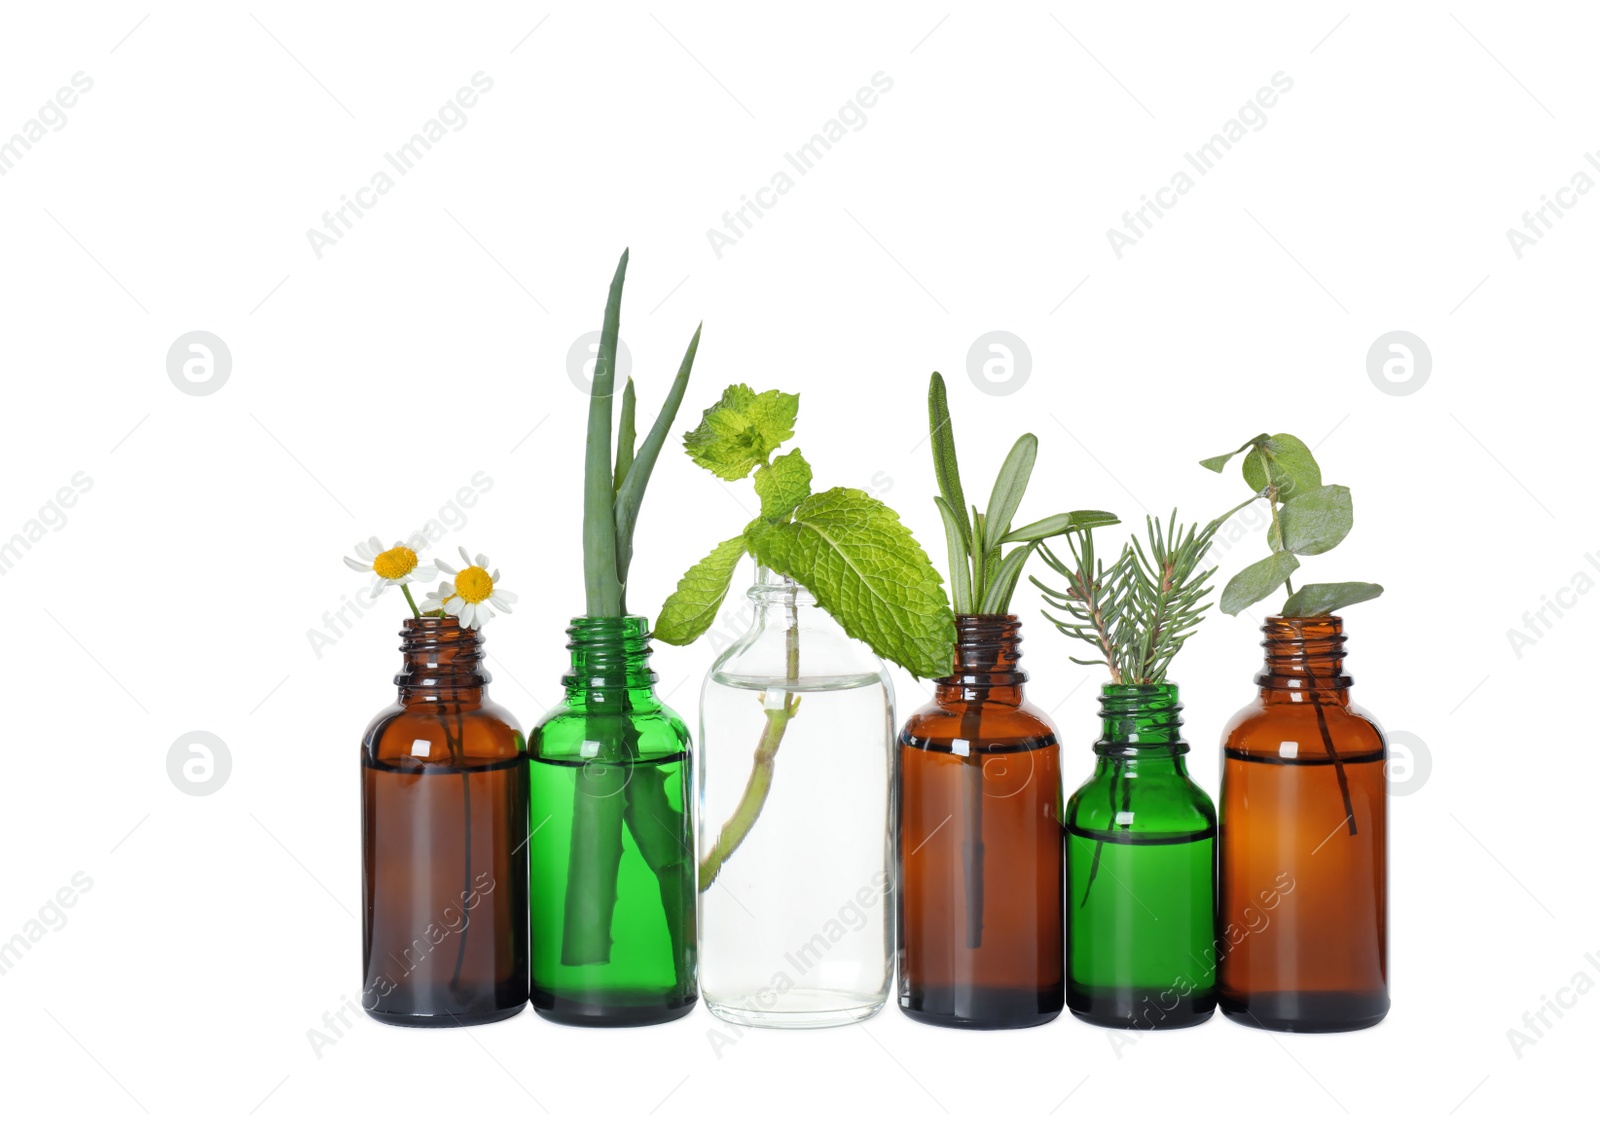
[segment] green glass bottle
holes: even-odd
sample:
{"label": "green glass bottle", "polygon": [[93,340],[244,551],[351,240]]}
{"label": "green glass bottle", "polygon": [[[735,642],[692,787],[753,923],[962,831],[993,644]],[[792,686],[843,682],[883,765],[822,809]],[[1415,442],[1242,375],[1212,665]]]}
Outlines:
{"label": "green glass bottle", "polygon": [[576,1026],[634,1026],[668,1021],[688,1013],[696,1003],[696,876],[690,805],[690,737],[685,724],[654,694],[647,621],[641,616],[574,618],[568,631],[572,665],[564,680],[566,699],[540,722],[531,742],[529,852],[533,1005],[543,1017]]}
{"label": "green glass bottle", "polygon": [[1106,684],[1100,694],[1103,735],[1095,745],[1097,760],[1093,776],[1072,796],[1066,809],[1069,937],[1067,1004],[1076,1017],[1098,1025],[1147,1030],[1192,1026],[1210,1017],[1216,1005],[1214,935],[1216,810],[1211,800],[1188,776],[1184,759],[1189,746],[1181,740],[1177,686],[1165,682],[1145,685]]}

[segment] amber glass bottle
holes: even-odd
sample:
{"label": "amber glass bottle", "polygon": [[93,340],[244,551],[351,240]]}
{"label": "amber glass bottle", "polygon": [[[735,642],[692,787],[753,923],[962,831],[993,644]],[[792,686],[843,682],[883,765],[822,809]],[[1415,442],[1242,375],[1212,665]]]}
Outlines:
{"label": "amber glass bottle", "polygon": [[1272,1030],[1322,1032],[1359,1029],[1379,1022],[1388,1011],[1386,742],[1378,723],[1350,703],[1341,618],[1273,618],[1264,624],[1266,665],[1257,678],[1260,698],[1232,717],[1223,744],[1217,952],[1220,1007],[1235,1021]]}
{"label": "amber glass bottle", "polygon": [[1063,1009],[1063,851],[1059,746],[1050,721],[1024,701],[1018,626],[1015,615],[956,616],[957,641],[953,673],[937,681],[935,698],[908,719],[900,735],[898,792],[899,998],[901,1009],[913,1019],[937,1025],[976,1028],[1020,1028],[1048,1022]]}
{"label": "amber glass bottle", "polygon": [[363,896],[363,1006],[372,1017],[396,1025],[450,1027],[495,1021],[515,1014],[527,1004],[529,987],[526,837],[528,815],[526,750],[516,719],[487,699],[480,636],[451,617],[405,620],[398,701],[374,718],[362,742]]}

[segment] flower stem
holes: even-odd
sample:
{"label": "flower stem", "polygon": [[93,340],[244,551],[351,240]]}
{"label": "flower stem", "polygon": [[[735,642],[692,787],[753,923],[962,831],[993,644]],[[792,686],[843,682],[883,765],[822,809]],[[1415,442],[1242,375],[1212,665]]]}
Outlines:
{"label": "flower stem", "polygon": [[422,617],[420,612],[414,599],[409,591],[408,585],[401,583],[400,588],[410,606],[414,618],[418,618]]}

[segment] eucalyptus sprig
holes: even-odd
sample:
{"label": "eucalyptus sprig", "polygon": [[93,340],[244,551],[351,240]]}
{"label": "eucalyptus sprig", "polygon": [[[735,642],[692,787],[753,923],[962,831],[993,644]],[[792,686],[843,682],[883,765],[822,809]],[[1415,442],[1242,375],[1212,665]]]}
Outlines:
{"label": "eucalyptus sprig", "polygon": [[1216,568],[1199,569],[1225,516],[1202,527],[1181,528],[1174,510],[1165,528],[1148,516],[1144,543],[1134,535],[1109,570],[1096,554],[1092,530],[1073,531],[1067,535],[1070,564],[1044,544],[1039,547],[1041,558],[1067,581],[1064,590],[1054,590],[1030,575],[1030,580],[1041,589],[1045,603],[1066,617],[1044,614],[1064,635],[1090,645],[1098,654],[1092,660],[1069,656],[1076,664],[1106,666],[1110,683],[1146,686],[1164,681],[1170,664],[1185,642],[1195,633],[1211,603],[1200,603],[1213,589],[1207,585]]}
{"label": "eucalyptus sprig", "polygon": [[1264,599],[1282,585],[1287,595],[1280,615],[1292,618],[1324,616],[1340,608],[1379,597],[1383,586],[1365,582],[1317,583],[1295,589],[1290,576],[1299,568],[1301,556],[1320,555],[1341,543],[1354,524],[1350,489],[1340,485],[1323,485],[1321,470],[1309,448],[1294,435],[1262,433],[1230,452],[1200,461],[1201,466],[1220,474],[1235,455],[1246,451],[1242,466],[1243,477],[1255,495],[1246,503],[1265,498],[1271,514],[1267,537],[1270,555],[1245,567],[1226,583],[1219,602],[1222,610],[1230,616]]}
{"label": "eucalyptus sprig", "polygon": [[[968,507],[961,483],[945,384],[939,372],[933,372],[929,388],[929,433],[939,494],[935,499],[946,533],[953,607],[956,615],[1005,615],[1029,555],[1048,537],[1117,523],[1119,519],[1112,513],[1097,510],[1067,511],[1015,529],[1011,524],[1028,485],[1037,456],[1038,440],[1032,433],[1022,435],[1011,448],[996,479],[986,511]],[[1018,545],[1002,557],[1004,545]]]}

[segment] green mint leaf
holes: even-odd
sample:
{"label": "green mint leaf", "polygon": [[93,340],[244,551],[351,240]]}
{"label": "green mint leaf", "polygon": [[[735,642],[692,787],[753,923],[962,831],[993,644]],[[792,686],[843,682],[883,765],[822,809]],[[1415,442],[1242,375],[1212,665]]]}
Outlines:
{"label": "green mint leaf", "polygon": [[706,410],[699,425],[684,436],[685,448],[695,463],[728,481],[742,480],[754,468],[768,460],[773,450],[793,436],[798,410],[798,396],[775,391],[756,393],[748,385],[736,384],[728,387],[717,404]]}
{"label": "green mint leaf", "polygon": [[1243,444],[1233,451],[1220,455],[1200,460],[1200,465],[1212,471],[1220,474],[1224,469],[1227,463],[1237,454],[1259,443],[1266,441],[1270,436],[1264,433]]}
{"label": "green mint leaf", "polygon": [[866,643],[874,652],[919,677],[945,677],[951,672],[955,639],[954,621],[939,577],[924,551],[890,508],[860,490],[835,488],[809,497],[798,506],[790,522],[778,524],[757,520],[746,529],[746,541],[759,562],[804,584],[849,635]]}
{"label": "green mint leaf", "polygon": [[1231,616],[1269,596],[1288,579],[1289,575],[1300,565],[1293,553],[1280,551],[1243,569],[1227,583],[1220,598],[1220,609]]}
{"label": "green mint leaf", "polygon": [[761,516],[769,520],[780,520],[787,517],[811,492],[812,470],[797,448],[773,460],[771,464],[757,469],[754,478],[754,487],[761,500]]}
{"label": "green mint leaf", "polygon": [[1324,616],[1337,609],[1376,598],[1383,593],[1383,587],[1377,584],[1360,582],[1308,584],[1289,597],[1282,610],[1283,617],[1307,618]]}
{"label": "green mint leaf", "polygon": [[1269,547],[1275,551],[1285,550],[1298,555],[1315,555],[1325,552],[1339,544],[1350,531],[1353,521],[1352,501],[1349,489],[1339,485],[1326,485],[1312,491],[1298,493],[1282,506],[1277,517],[1281,531],[1281,544],[1277,529],[1269,525],[1268,532]]}
{"label": "green mint leaf", "polygon": [[1252,490],[1261,493],[1270,482],[1277,490],[1277,501],[1283,502],[1299,493],[1315,490],[1322,485],[1320,468],[1309,450],[1301,440],[1289,434],[1279,434],[1253,440],[1252,448],[1245,458],[1242,467],[1245,480]]}
{"label": "green mint leaf", "polygon": [[711,626],[730,585],[734,569],[746,551],[745,538],[741,535],[723,542],[687,571],[665,603],[655,625],[653,638],[671,645],[686,645],[696,640]]}

